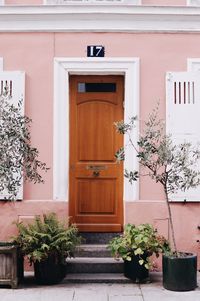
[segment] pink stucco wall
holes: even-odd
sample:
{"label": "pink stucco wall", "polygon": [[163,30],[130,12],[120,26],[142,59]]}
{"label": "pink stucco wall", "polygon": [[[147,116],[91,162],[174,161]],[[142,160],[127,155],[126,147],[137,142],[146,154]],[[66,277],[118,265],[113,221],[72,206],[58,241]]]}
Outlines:
{"label": "pink stucco wall", "polygon": [[5,5],[39,5],[43,4],[43,0],[5,0]]}
{"label": "pink stucco wall", "polygon": [[142,4],[145,5],[156,5],[163,6],[167,5],[171,6],[180,5],[184,5],[182,6],[186,5],[187,1],[188,0],[142,0]]}
{"label": "pink stucco wall", "polygon": [[[1,33],[0,56],[4,58],[4,70],[24,70],[26,74],[26,113],[33,119],[32,132],[32,142],[40,149],[40,158],[46,162],[52,168],[45,176],[45,185],[25,184],[24,201],[13,204],[0,202],[0,239],[8,239],[15,230],[12,222],[19,218],[24,218],[48,211],[54,211],[63,216],[68,216],[68,203],[52,201],[53,193],[53,152],[52,148],[53,142],[53,61],[54,57],[86,57],[86,45],[101,44],[105,46],[107,57],[140,57],[140,105],[141,119],[144,121],[159,99],[161,103],[160,112],[161,116],[165,117],[165,75],[167,71],[186,71],[187,58],[199,57],[200,39],[199,34],[165,34],[157,33],[153,34],[129,33],[15,33]],[[140,180],[140,199],[136,202],[129,202],[125,204],[125,222],[132,222],[136,223],[147,222],[153,223],[163,234],[168,235],[168,224],[166,207],[161,187],[145,177]],[[200,203],[191,204],[172,204],[172,211],[175,223],[175,228],[179,249],[199,252],[199,246],[196,240],[200,238],[200,233],[197,227],[200,222]]]}

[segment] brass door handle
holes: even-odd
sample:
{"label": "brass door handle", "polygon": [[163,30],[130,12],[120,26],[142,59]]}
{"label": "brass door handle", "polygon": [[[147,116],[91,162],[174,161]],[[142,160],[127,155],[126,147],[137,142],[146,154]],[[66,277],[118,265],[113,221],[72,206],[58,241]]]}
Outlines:
{"label": "brass door handle", "polygon": [[98,171],[93,171],[93,175],[94,177],[98,177],[100,174],[100,172]]}

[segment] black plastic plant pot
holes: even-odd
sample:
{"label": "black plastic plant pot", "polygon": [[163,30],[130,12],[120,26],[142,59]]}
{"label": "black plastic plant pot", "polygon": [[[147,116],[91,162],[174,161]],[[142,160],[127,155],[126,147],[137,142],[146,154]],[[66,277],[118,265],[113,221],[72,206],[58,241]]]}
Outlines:
{"label": "black plastic plant pot", "polygon": [[36,283],[42,285],[47,285],[56,284],[62,281],[65,276],[65,265],[61,263],[57,262],[56,262],[54,258],[47,258],[47,259],[40,262],[35,262],[34,264],[34,268]]}
{"label": "black plastic plant pot", "polygon": [[193,254],[189,253],[180,253],[179,257],[163,255],[163,285],[165,289],[173,291],[187,291],[194,290],[197,286],[197,256]]}
{"label": "black plastic plant pot", "polygon": [[143,258],[138,256],[133,256],[131,261],[124,261],[124,273],[125,277],[126,277],[136,282],[145,282],[145,280],[147,280],[149,276],[149,270],[146,269],[144,265],[140,265],[139,262],[139,261],[141,258],[144,259],[144,256]]}

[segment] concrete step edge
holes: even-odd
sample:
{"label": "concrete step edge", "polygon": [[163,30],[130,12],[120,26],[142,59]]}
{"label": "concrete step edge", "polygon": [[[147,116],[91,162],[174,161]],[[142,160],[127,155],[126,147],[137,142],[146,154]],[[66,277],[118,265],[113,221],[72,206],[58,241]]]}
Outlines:
{"label": "concrete step edge", "polygon": [[78,273],[74,274],[67,274],[63,281],[65,283],[133,283],[132,281],[124,276],[123,273]]}
{"label": "concrete step edge", "polygon": [[94,264],[98,263],[99,264],[108,264],[119,263],[117,264],[123,263],[123,261],[122,259],[116,260],[114,258],[110,257],[78,257],[74,258],[66,259],[66,263],[69,264],[75,263],[79,264],[81,263]]}

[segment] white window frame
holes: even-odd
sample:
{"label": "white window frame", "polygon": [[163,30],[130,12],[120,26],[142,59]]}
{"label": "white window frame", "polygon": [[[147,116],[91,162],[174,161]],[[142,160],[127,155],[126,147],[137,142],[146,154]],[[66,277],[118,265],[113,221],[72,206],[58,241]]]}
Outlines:
{"label": "white window frame", "polygon": [[[60,201],[68,201],[69,175],[69,78],[70,74],[87,75],[93,74],[98,75],[124,75],[125,81],[125,95],[124,101],[125,105],[124,120],[127,121],[133,116],[139,116],[139,58],[65,58],[56,57],[54,60],[54,118],[53,161],[53,199]],[[124,181],[124,201],[131,201],[138,200],[139,196],[139,181],[135,182],[132,186],[126,178]],[[138,160],[129,149],[126,154],[126,159],[124,163],[124,168],[131,170],[138,170]],[[134,142],[137,142],[139,131],[139,125],[137,125],[132,138]]]}
{"label": "white window frame", "polygon": [[125,4],[137,5],[141,5],[141,0],[43,0],[43,4],[46,5],[62,5],[79,4],[86,4],[84,5],[90,4],[105,5],[120,4],[124,5]]}
{"label": "white window frame", "polygon": [[3,71],[3,57],[0,57],[0,71]]}
{"label": "white window frame", "polygon": [[187,6],[200,6],[200,0],[187,0]]}
{"label": "white window frame", "polygon": [[187,61],[187,71],[192,72],[200,71],[200,58],[188,58]]}
{"label": "white window frame", "polygon": [[5,0],[0,0],[0,5],[5,5]]}

